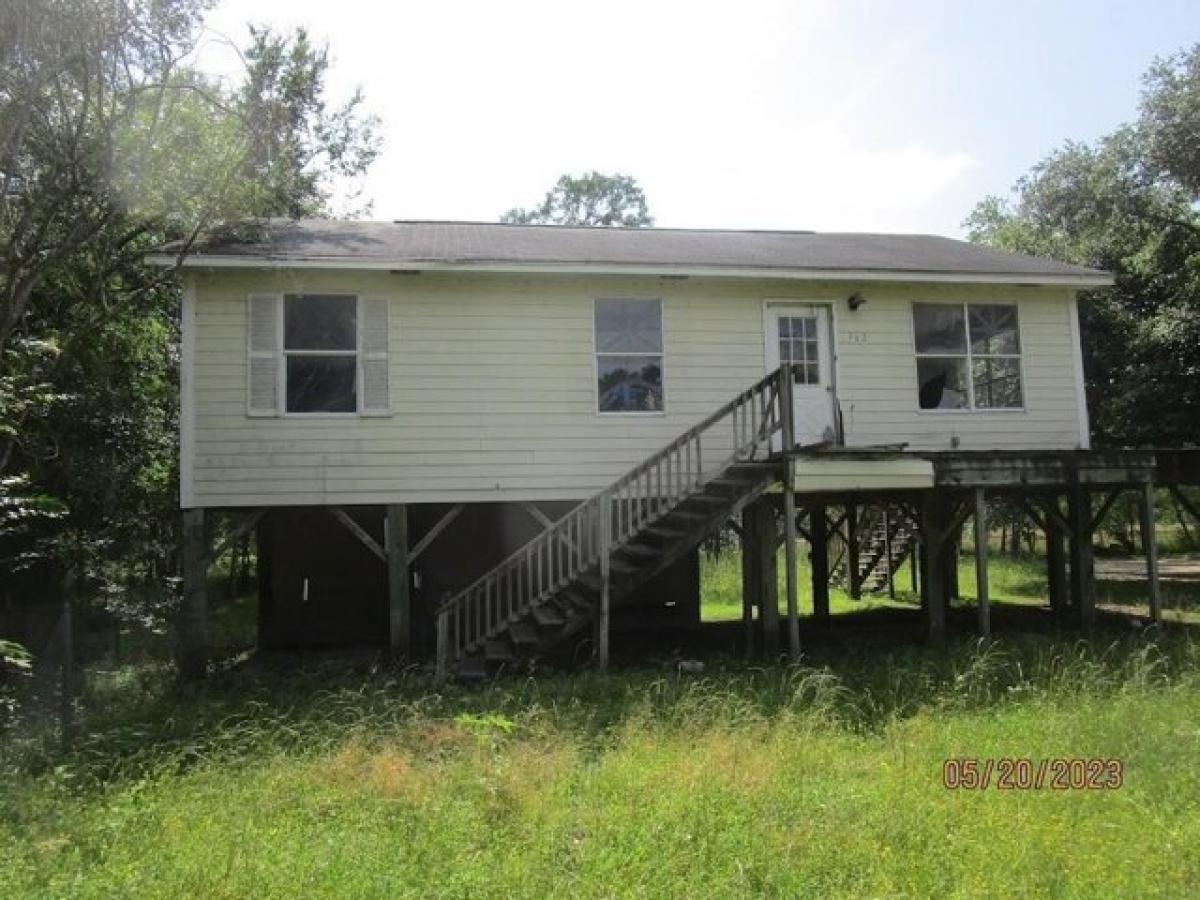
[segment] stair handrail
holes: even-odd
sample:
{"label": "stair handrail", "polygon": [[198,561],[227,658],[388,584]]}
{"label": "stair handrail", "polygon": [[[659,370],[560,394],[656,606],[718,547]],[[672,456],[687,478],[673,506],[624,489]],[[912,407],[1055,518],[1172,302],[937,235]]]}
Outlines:
{"label": "stair handrail", "polygon": [[738,459],[750,459],[784,427],[781,396],[790,395],[782,375],[787,369],[794,380],[795,366],[785,365],[771,372],[588,499],[551,524],[437,608],[438,670],[445,671],[450,659],[477,647],[504,622],[535,607],[614,549],[700,489],[706,483],[702,436],[726,418],[732,419],[732,454],[721,459],[713,471],[720,471]]}

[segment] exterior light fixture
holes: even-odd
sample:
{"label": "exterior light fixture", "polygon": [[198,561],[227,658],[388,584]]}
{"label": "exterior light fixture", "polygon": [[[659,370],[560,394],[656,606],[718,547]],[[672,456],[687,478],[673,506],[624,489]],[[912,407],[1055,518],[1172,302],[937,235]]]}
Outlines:
{"label": "exterior light fixture", "polygon": [[866,304],[867,300],[861,293],[857,291],[850,295],[847,301],[850,311],[856,311],[861,307]]}

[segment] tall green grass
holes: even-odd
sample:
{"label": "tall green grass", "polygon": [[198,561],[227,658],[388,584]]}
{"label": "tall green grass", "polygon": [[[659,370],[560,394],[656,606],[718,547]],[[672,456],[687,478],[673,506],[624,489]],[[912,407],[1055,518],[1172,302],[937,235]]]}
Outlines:
{"label": "tall green grass", "polygon": [[[1200,877],[1200,648],[1177,628],[1151,642],[1109,636],[1090,641],[1016,635],[1002,645],[961,641],[940,652],[914,646],[849,649],[821,665],[790,667],[715,661],[699,679],[653,668],[496,681],[474,689],[437,685],[421,673],[347,664],[242,666],[185,691],[154,677],[95,679],[91,721],[73,753],[63,756],[12,741],[0,753],[0,896],[140,897],[427,896],[467,897],[622,896],[1189,896]],[[1105,756],[1126,760],[1126,785],[1116,792],[954,792],[941,785],[941,763],[947,756]]]}

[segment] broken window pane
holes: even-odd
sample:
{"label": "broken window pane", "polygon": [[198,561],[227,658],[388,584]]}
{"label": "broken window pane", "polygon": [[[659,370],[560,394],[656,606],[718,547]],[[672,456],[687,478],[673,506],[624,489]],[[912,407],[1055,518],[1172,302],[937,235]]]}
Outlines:
{"label": "broken window pane", "polygon": [[919,389],[919,404],[921,409],[965,409],[969,407],[969,401],[967,377],[967,359],[963,357],[946,357],[942,358],[919,358],[917,362]]}

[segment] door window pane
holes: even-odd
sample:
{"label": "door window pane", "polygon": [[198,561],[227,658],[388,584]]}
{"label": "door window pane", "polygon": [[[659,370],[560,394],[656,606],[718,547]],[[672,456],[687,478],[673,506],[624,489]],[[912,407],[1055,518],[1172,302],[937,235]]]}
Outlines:
{"label": "door window pane", "polygon": [[800,384],[815,385],[820,383],[819,364],[818,320],[816,316],[782,316],[778,318],[779,342],[779,356],[781,365],[788,364],[796,364],[796,383]]}
{"label": "door window pane", "polygon": [[965,358],[947,357],[921,358],[917,359],[920,409],[966,409],[969,405],[967,374],[967,362]]}
{"label": "door window pane", "polygon": [[290,355],[286,358],[287,412],[356,412],[356,360],[354,356],[324,356]]}

